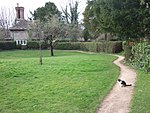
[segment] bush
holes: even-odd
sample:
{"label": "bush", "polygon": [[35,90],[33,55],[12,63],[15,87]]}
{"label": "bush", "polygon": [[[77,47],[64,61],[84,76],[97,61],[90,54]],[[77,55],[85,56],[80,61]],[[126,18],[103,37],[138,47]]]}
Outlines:
{"label": "bush", "polygon": [[101,52],[112,53],[116,53],[122,51],[122,42],[117,42],[119,41],[114,42],[114,41],[107,42],[103,41],[105,42],[57,42],[54,46],[55,49],[66,50],[80,50],[84,51],[97,52]]}
{"label": "bush", "polygon": [[28,41],[27,44],[27,48],[30,49],[38,49],[39,47],[39,42],[37,41]]}
{"label": "bush", "polygon": [[1,41],[0,44],[0,50],[11,50],[16,49],[16,45],[14,41]]}
{"label": "bush", "polygon": [[54,44],[54,48],[56,49],[63,50],[76,50],[80,49],[80,44],[79,43],[71,42],[58,42]]}
{"label": "bush", "polygon": [[126,62],[130,62],[130,59],[132,55],[132,51],[130,50],[132,50],[132,46],[134,45],[130,44],[132,42],[124,42],[123,45],[123,47],[125,59]]}
{"label": "bush", "polygon": [[150,72],[150,43],[148,42],[142,42],[144,43],[139,43],[132,47],[132,56],[130,58],[130,63],[135,66],[139,68],[141,68],[147,71],[148,72]]}
{"label": "bush", "polygon": [[[27,48],[30,49],[39,49],[39,41],[28,41],[27,44]],[[47,46],[45,42],[43,40],[42,44],[42,48],[45,49]]]}
{"label": "bush", "polygon": [[[115,41],[111,41],[107,42],[103,41],[104,42],[55,42],[54,45],[54,49],[65,50],[81,50],[83,51],[98,52],[115,53],[122,51],[122,42]],[[39,49],[39,41],[29,41],[28,40],[27,45],[15,45],[15,42],[1,42],[0,45],[0,49],[4,50],[17,49]],[[43,40],[42,44],[42,48],[45,49],[47,48],[47,45]]]}

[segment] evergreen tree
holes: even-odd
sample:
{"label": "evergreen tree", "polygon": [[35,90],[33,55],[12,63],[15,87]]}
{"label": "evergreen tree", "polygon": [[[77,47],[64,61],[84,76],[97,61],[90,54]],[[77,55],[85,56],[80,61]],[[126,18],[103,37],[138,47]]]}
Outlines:
{"label": "evergreen tree", "polygon": [[47,20],[52,18],[52,17],[57,15],[57,17],[61,18],[61,13],[58,9],[55,4],[51,2],[47,2],[47,4],[46,2],[44,7],[40,7],[35,10],[34,10],[33,14],[30,10],[31,15],[33,16],[33,20],[37,20],[38,19],[43,22],[46,22]]}

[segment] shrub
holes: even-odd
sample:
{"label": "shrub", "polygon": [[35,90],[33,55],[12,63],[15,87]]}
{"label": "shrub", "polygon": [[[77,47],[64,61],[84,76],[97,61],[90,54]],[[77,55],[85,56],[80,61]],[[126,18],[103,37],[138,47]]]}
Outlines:
{"label": "shrub", "polygon": [[0,50],[11,50],[16,49],[16,45],[14,41],[1,41],[0,44]]}
{"label": "shrub", "polygon": [[[113,46],[113,50],[112,53],[118,53],[122,51],[123,50],[122,43],[123,42],[117,41],[112,43],[114,44],[111,46]],[[111,48],[110,47],[110,49],[111,49]]]}
{"label": "shrub", "polygon": [[55,49],[66,50],[80,50],[84,51],[97,52],[101,52],[112,53],[116,53],[122,51],[122,42],[118,42],[118,41],[116,42],[112,41],[108,42],[102,41],[104,42],[57,42],[54,47]]}
{"label": "shrub", "polygon": [[[67,50],[81,50],[83,51],[98,52],[115,53],[122,51],[122,42],[112,41],[108,42],[102,41],[104,42],[55,42],[54,45],[54,49]],[[15,49],[39,49],[39,41],[29,41],[28,40],[27,45],[17,45],[16,47],[15,42],[1,42],[0,47],[0,49],[4,50],[8,49],[6,50]],[[42,47],[43,49],[47,48],[47,44],[43,41],[42,43]]]}
{"label": "shrub", "polygon": [[30,49],[38,49],[39,47],[39,42],[37,41],[28,41],[27,44],[27,48]]}
{"label": "shrub", "polygon": [[141,68],[147,71],[148,72],[150,72],[150,43],[148,42],[141,42],[143,43],[139,43],[132,47],[132,56],[130,58],[130,63],[135,66],[139,68]]}
{"label": "shrub", "polygon": [[79,43],[71,42],[56,42],[58,43],[54,44],[54,48],[56,49],[65,50],[76,50],[80,49],[80,44]]}
{"label": "shrub", "polygon": [[97,44],[94,42],[81,42],[80,50],[84,51],[97,52]]}
{"label": "shrub", "polygon": [[[28,41],[27,44],[27,48],[30,49],[39,49],[39,41]],[[42,48],[45,49],[47,46],[45,42],[43,40],[42,44]]]}
{"label": "shrub", "polygon": [[125,59],[126,63],[127,61],[128,63],[132,55],[132,50],[131,52],[132,48],[132,44],[131,46],[129,42],[124,42],[123,45],[123,47]]}

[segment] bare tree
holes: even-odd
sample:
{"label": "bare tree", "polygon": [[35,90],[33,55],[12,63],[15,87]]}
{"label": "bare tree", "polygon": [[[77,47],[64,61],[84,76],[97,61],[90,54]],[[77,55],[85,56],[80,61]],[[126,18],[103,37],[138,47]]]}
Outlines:
{"label": "bare tree", "polygon": [[78,25],[79,22],[78,21],[79,16],[80,12],[78,12],[78,8],[79,2],[75,1],[75,5],[73,2],[69,4],[69,11],[68,8],[67,4],[65,9],[62,8],[62,13],[63,11],[64,18],[67,24],[73,24]]}
{"label": "bare tree", "polygon": [[[48,48],[49,48],[51,52],[51,56],[54,56],[53,48],[54,42],[55,42],[57,38],[64,37],[65,34],[66,36],[66,30],[62,27],[64,27],[64,24],[61,22],[60,21],[58,17],[53,16],[52,18],[45,23],[38,20],[33,21],[29,26],[29,32],[30,36],[34,36],[31,34],[35,34],[37,38],[37,39],[41,40],[39,42],[39,47],[41,52],[42,50],[42,46],[41,48],[42,41],[43,41],[47,42]],[[41,54],[40,56],[42,56]],[[40,58],[41,60],[41,57]]]}
{"label": "bare tree", "polygon": [[42,42],[44,37],[43,34],[43,30],[42,32],[43,28],[43,24],[38,20],[34,20],[36,21],[31,21],[28,27],[28,32],[32,38],[32,36],[33,36],[37,38],[38,41],[39,39],[39,43],[40,57],[40,63],[42,66]]}
{"label": "bare tree", "polygon": [[15,19],[15,15],[13,11],[14,10],[9,9],[11,8],[1,7],[0,10],[0,26],[3,31],[4,31],[4,35],[6,35],[3,37],[7,38],[9,35],[9,28],[13,23]]}
{"label": "bare tree", "polygon": [[65,36],[66,35],[66,31],[64,25],[59,19],[58,17],[54,16],[49,20],[48,19],[47,23],[45,23],[43,29],[45,37],[46,41],[47,40],[50,47],[51,52],[51,56],[54,56],[53,49],[54,42],[55,42],[57,38],[61,38]]}

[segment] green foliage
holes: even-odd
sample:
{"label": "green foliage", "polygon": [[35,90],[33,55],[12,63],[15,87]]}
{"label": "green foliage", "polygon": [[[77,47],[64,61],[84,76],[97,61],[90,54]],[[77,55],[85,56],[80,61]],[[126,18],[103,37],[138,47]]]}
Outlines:
{"label": "green foliage", "polygon": [[44,7],[40,7],[35,10],[34,13],[31,12],[32,15],[34,20],[38,20],[38,19],[43,22],[45,22],[55,15],[57,15],[59,18],[61,15],[61,13],[57,8],[55,4],[51,2],[47,2],[47,4],[46,2]]}
{"label": "green foliage", "polygon": [[55,113],[94,113],[99,105],[99,104],[111,89],[115,82],[119,74],[119,70],[117,66],[111,63],[116,57],[108,55],[100,54],[85,54],[77,52],[63,51],[55,51],[56,55],[55,57],[48,57],[50,56],[48,51],[43,51],[43,65],[39,65],[38,61],[39,55],[39,50],[33,50],[31,51],[8,51],[0,52],[0,108],[0,112],[5,113],[30,113],[28,112],[35,113],[44,113],[48,112]]}
{"label": "green foliage", "polygon": [[[39,43],[41,42],[37,41],[28,41],[27,45],[27,49],[39,49]],[[42,41],[41,44],[42,49],[47,49],[48,47],[47,43],[44,41]]]}
{"label": "green foliage", "polygon": [[84,51],[97,52],[97,44],[94,42],[81,42],[80,45],[80,50]]}
{"label": "green foliage", "polygon": [[101,33],[109,33],[113,32],[114,26],[113,16],[111,12],[113,12],[112,4],[111,0],[96,0],[94,3],[94,14],[96,15],[94,15],[97,21],[97,27],[96,27],[99,31]]}
{"label": "green foliage", "polygon": [[132,55],[132,50],[131,52],[132,48],[133,47],[129,44],[130,43],[126,41],[124,42],[123,43],[123,47],[125,59],[126,62],[129,62],[129,60]]}
{"label": "green foliage", "polygon": [[28,49],[38,49],[39,47],[39,42],[37,41],[29,41],[27,44]]}
{"label": "green foliage", "polygon": [[80,43],[74,42],[57,42],[54,46],[55,49],[62,50],[79,50],[80,48]]}
{"label": "green foliage", "polygon": [[[113,41],[105,42],[106,41],[100,42],[96,42],[98,43],[92,42],[59,42],[59,41],[54,43],[54,49],[67,50],[80,50],[84,51],[99,52],[113,53],[117,53],[121,51],[122,51],[122,42],[117,41]],[[5,43],[5,46],[1,45],[2,44],[4,43],[0,43],[0,46],[3,51],[3,48],[7,47],[7,50],[16,49],[39,49],[39,41],[28,41],[27,46],[21,45],[19,45],[15,46],[15,42],[11,42]],[[42,47],[43,49],[47,49],[48,46],[46,42],[42,41]],[[9,45],[10,43],[13,44],[14,47],[13,47]]]}
{"label": "green foliage", "polygon": [[93,1],[89,1],[84,13],[84,26],[89,29],[89,31],[94,31],[91,33],[93,33],[98,36],[99,36],[100,33],[111,33],[115,35],[120,37],[123,40],[139,40],[137,39],[142,38],[149,37],[150,35],[150,23],[149,25],[150,17],[150,12],[149,7],[144,6],[150,3],[148,1],[144,1],[144,5],[143,3],[142,5],[140,0],[96,0],[91,0]]}
{"label": "green foliage", "polygon": [[15,49],[22,50],[23,50],[27,49],[27,45],[23,45],[19,44],[18,46],[17,44]]}
{"label": "green foliage", "polygon": [[115,42],[116,41],[111,41],[107,42],[103,41],[105,42],[96,42],[98,43],[92,42],[60,42],[56,43],[54,47],[55,49],[68,50],[80,50],[84,51],[97,52],[113,53],[117,53],[121,51],[122,51],[122,42],[117,41]]}
{"label": "green foliage", "polygon": [[97,52],[101,52],[112,53],[118,53],[122,51],[123,50],[122,46],[122,42],[120,41],[105,41],[101,42],[98,42],[97,45]]}
{"label": "green foliage", "polygon": [[[114,20],[113,18],[116,27],[115,31],[119,36],[121,38],[124,40],[129,40],[134,39],[139,40],[137,39],[146,37],[147,31],[145,31],[149,29],[149,22],[145,23],[144,20],[147,19],[149,20],[150,18],[147,16],[149,15],[148,12],[145,12],[146,8],[144,8],[140,5],[140,1],[139,0],[135,0],[129,1],[130,0],[125,1],[121,0],[122,1],[117,0],[119,1],[114,0],[113,3],[113,7],[114,11],[113,16]],[[143,13],[144,12],[146,13]]]}
{"label": "green foliage", "polygon": [[97,25],[97,20],[95,19],[94,12],[94,1],[87,1],[87,5],[83,14],[84,16],[83,22],[85,22],[83,24],[86,30],[88,30],[88,31],[92,37],[96,37],[98,32]]}
{"label": "green foliage", "polygon": [[88,29],[85,28],[82,33],[83,37],[85,42],[89,40],[87,39],[90,39],[91,36],[90,35]]}
{"label": "green foliage", "polygon": [[142,68],[148,72],[150,72],[150,43],[142,42],[144,43],[139,43],[132,47],[132,55],[130,59],[131,64],[139,68]]}
{"label": "green foliage", "polygon": [[11,50],[16,49],[16,45],[14,41],[0,41],[0,50]]}
{"label": "green foliage", "polygon": [[[17,49],[21,50],[30,49],[39,49],[39,41],[29,41],[28,40],[27,45],[15,45],[17,44],[13,41],[9,42],[9,41],[4,42],[3,40],[1,43],[0,41],[0,50],[12,50]],[[45,49],[47,48],[47,45],[43,40],[42,44],[42,48]]]}
{"label": "green foliage", "polygon": [[133,97],[131,103],[131,107],[130,105],[131,110],[130,113],[150,113],[150,108],[149,110],[150,103],[149,98],[150,100],[150,89],[149,85],[150,81],[150,78],[149,74],[143,71],[139,70],[137,70],[137,83],[136,81]]}

